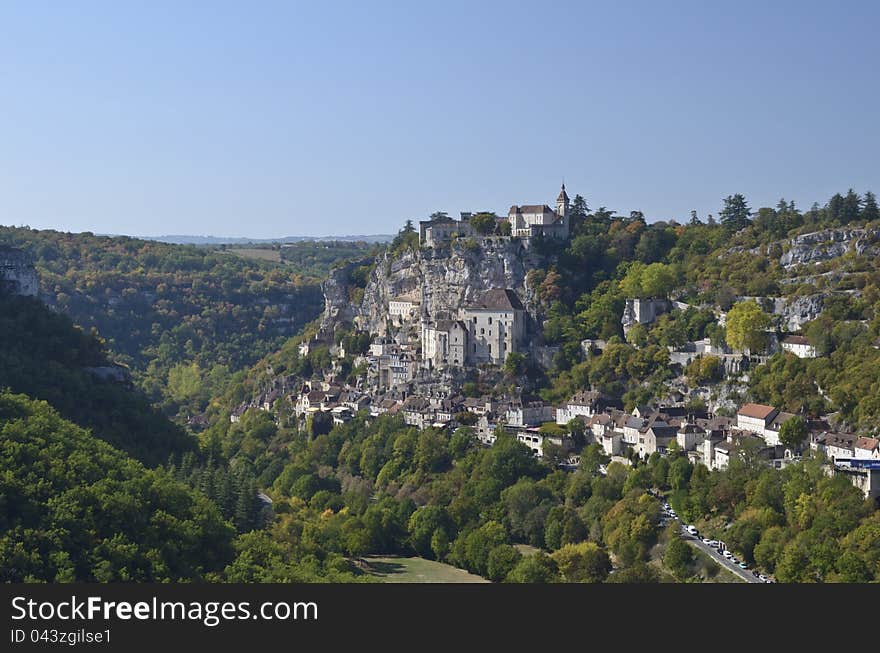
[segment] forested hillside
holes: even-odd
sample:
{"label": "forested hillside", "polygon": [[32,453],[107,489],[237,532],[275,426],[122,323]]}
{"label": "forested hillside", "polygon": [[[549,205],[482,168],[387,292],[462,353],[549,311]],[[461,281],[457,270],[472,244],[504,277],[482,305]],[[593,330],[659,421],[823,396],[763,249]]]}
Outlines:
{"label": "forested hillside", "polygon": [[[407,426],[400,417],[383,416],[373,421],[363,416],[308,440],[291,428],[279,428],[268,413],[252,411],[238,424],[214,427],[225,455],[251,466],[284,512],[269,533],[295,554],[339,561],[369,553],[416,555],[447,562],[498,582],[656,582],[660,580],[708,580],[717,572],[671,544],[678,539],[662,526],[659,502],[647,492],[655,488],[666,494],[677,509],[704,532],[723,539],[743,558],[786,582],[864,582],[880,579],[880,515],[844,477],[828,478],[821,469],[822,458],[807,455],[803,462],[781,470],[767,468],[755,456],[733,461],[728,469],[714,472],[690,462],[683,451],[653,457],[632,469],[609,461],[596,444],[585,448],[577,471],[558,470],[552,457],[538,462],[526,446],[503,433],[490,449],[479,445],[471,428],[463,427],[451,434]],[[526,544],[541,550],[537,554],[522,555],[516,544]]]}
{"label": "forested hillside", "polygon": [[53,312],[37,299],[0,294],[0,387],[38,399],[45,400],[65,418],[81,426],[89,428],[95,436],[130,454],[148,465],[155,465],[165,461],[169,455],[197,450],[197,441],[154,409],[143,393],[118,380],[103,379],[97,369],[108,365],[107,355],[99,340],[74,326],[69,317]]}
{"label": "forested hillside", "polygon": [[[749,389],[756,400],[770,402],[785,410],[813,414],[838,410],[853,428],[876,429],[880,414],[880,255],[880,216],[873,193],[860,196],[851,190],[845,195],[834,195],[826,205],[801,212],[791,203],[781,199],[777,207],[751,211],[742,195],[729,196],[717,219],[647,223],[638,211],[625,218],[603,208],[591,212],[581,196],[572,204],[572,240],[561,253],[549,242],[541,244],[548,256],[548,267],[531,271],[531,279],[546,317],[542,334],[548,344],[560,347],[553,370],[546,376],[543,396],[552,401],[562,400],[578,389],[593,386],[614,396],[622,396],[628,407],[665,397],[669,390],[664,384],[674,377],[667,350],[704,337],[716,344],[749,344],[735,340],[715,322],[719,311],[728,311],[740,299],[756,297],[761,308],[778,301],[792,307],[791,315],[805,309],[812,318],[800,328],[821,355],[810,361],[780,354],[751,376]],[[668,297],[685,302],[692,308],[671,311],[649,326],[637,325],[624,337],[621,320],[626,298]],[[602,355],[584,356],[580,341],[590,338],[608,341]],[[766,313],[753,316],[767,328],[790,331],[785,319]],[[713,376],[694,369],[698,384]]]}
{"label": "forested hillside", "polygon": [[[130,366],[136,383],[157,403],[162,403],[168,412],[198,413],[233,373],[274,350],[318,315],[324,305],[316,273],[322,273],[326,258],[314,270],[304,259],[297,273],[281,265],[233,256],[210,248],[174,245],[123,237],[113,238],[0,226],[0,242],[24,249],[34,256],[44,300],[88,331],[93,328],[106,342],[113,358]],[[350,248],[342,248],[338,253],[343,257]]]}
{"label": "forested hillside", "polygon": [[0,582],[236,580],[316,581],[329,579],[356,580],[351,564],[338,556],[291,556],[287,545],[262,531],[266,517],[249,464],[229,466],[227,457],[214,459],[200,451],[197,441],[150,406],[148,399],[119,376],[103,377],[103,372],[120,370],[109,366],[102,343],[35,299],[0,294],[0,567]]}

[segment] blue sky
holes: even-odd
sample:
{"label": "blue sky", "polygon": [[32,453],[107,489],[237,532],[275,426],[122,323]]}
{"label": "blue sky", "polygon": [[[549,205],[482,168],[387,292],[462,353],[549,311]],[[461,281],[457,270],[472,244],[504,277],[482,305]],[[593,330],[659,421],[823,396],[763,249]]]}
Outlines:
{"label": "blue sky", "polygon": [[880,88],[878,84],[880,3],[872,2],[482,2],[407,3],[401,2],[45,2],[31,0],[0,3],[0,223],[67,230],[148,235],[175,233],[262,236],[394,233],[406,218],[421,219],[436,210],[506,210],[512,204],[553,202],[563,176],[571,195],[581,192],[592,206],[644,211],[650,220],[717,214],[723,196],[742,191],[754,207],[775,204],[781,195],[804,206],[848,188],[880,190]]}

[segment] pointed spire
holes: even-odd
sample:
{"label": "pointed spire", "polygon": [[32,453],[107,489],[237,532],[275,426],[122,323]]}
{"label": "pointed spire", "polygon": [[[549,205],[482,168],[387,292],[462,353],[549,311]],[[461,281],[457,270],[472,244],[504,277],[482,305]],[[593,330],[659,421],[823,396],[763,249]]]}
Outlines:
{"label": "pointed spire", "polygon": [[564,181],[563,180],[560,193],[557,198],[557,202],[566,201],[570,200],[569,199],[566,192]]}

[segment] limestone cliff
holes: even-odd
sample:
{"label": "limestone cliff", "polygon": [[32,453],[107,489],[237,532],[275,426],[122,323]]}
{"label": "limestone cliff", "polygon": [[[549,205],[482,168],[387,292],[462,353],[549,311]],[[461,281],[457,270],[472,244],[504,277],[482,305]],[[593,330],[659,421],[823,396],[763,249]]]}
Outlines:
{"label": "limestone cliff", "polygon": [[480,241],[460,240],[440,249],[424,248],[395,256],[387,252],[377,261],[359,301],[351,302],[352,293],[346,270],[336,270],[324,285],[326,303],[323,324],[325,330],[339,323],[356,323],[360,329],[379,334],[386,334],[389,300],[404,295],[420,297],[424,288],[425,309],[432,318],[452,318],[463,305],[473,300],[484,291],[493,288],[511,288],[516,291],[532,318],[536,317],[536,303],[532,290],[527,287],[526,276],[529,270],[541,266],[541,260],[520,239],[500,238],[487,238]]}
{"label": "limestone cliff", "polygon": [[799,331],[806,323],[819,317],[823,310],[826,299],[831,296],[845,294],[859,296],[861,291],[855,290],[821,292],[808,295],[781,297],[765,297],[743,296],[737,297],[737,301],[755,300],[768,312],[777,317],[779,327],[788,331]]}
{"label": "limestone cliff", "polygon": [[0,288],[12,293],[27,296],[37,296],[39,289],[39,281],[32,258],[22,250],[0,244]]}
{"label": "limestone cliff", "polygon": [[374,261],[370,258],[351,262],[333,269],[326,280],[322,284],[322,288],[325,304],[320,327],[320,332],[327,337],[331,337],[334,329],[339,325],[351,326],[358,311],[356,292],[357,288],[352,279],[352,273],[362,267],[372,265]]}
{"label": "limestone cliff", "polygon": [[858,228],[837,228],[823,230],[799,235],[789,240],[789,249],[780,257],[780,264],[785,267],[790,267],[795,265],[816,263],[839,257],[851,251],[859,255],[870,256],[880,256],[880,230],[873,229],[869,230]]}

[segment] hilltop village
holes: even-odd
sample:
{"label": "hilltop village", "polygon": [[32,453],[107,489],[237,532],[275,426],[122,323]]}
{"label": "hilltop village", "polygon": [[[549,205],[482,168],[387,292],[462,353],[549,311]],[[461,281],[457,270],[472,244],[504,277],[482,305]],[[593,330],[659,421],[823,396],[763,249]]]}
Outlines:
{"label": "hilltop village", "polygon": [[[399,414],[410,426],[451,432],[464,425],[473,429],[480,443],[489,446],[505,431],[530,448],[535,455],[563,468],[576,468],[583,446],[597,442],[608,456],[624,464],[673,451],[685,451],[690,461],[723,470],[734,456],[757,457],[778,468],[797,460],[806,449],[821,451],[833,462],[828,473],[846,474],[868,497],[880,494],[880,440],[847,430],[833,415],[812,418],[745,401],[742,383],[750,371],[780,351],[802,359],[816,358],[818,351],[799,330],[801,324],[818,316],[815,307],[769,306],[780,319],[764,328],[765,345],[755,351],[707,337],[668,347],[669,366],[677,371],[667,385],[666,397],[647,405],[626,406],[622,396],[610,396],[594,388],[582,388],[563,402],[544,401],[523,373],[526,368],[548,370],[559,348],[547,344],[529,275],[546,251],[570,238],[570,201],[563,184],[553,208],[545,204],[512,206],[505,217],[484,213],[462,213],[459,220],[440,214],[418,224],[418,250],[388,255],[373,266],[365,287],[354,295],[346,283],[357,264],[337,271],[325,285],[326,308],[320,331],[299,344],[299,355],[306,358],[315,347],[326,346],[334,362],[322,375],[303,381],[294,375],[276,377],[260,396],[239,405],[229,418],[236,423],[248,408],[270,411],[283,399],[306,431],[344,423],[363,410],[372,416]],[[729,313],[717,306],[694,307],[671,294],[655,295],[627,297],[619,319],[623,334],[652,325],[662,316],[694,309],[706,310],[722,328]],[[687,371],[705,361],[718,367],[715,377],[728,392],[699,383]],[[333,336],[349,331],[372,337],[365,351],[347,352],[345,340]],[[601,339],[585,339],[580,342],[583,358],[600,355],[609,343]],[[344,379],[341,370],[346,359],[358,373]],[[793,420],[794,437],[780,437],[786,423]]]}

